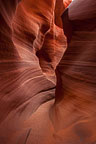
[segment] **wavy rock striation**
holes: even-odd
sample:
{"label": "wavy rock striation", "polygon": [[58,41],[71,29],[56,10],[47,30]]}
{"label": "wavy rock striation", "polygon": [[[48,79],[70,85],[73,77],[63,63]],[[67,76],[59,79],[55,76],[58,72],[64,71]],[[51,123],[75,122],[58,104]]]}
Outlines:
{"label": "wavy rock striation", "polygon": [[7,0],[0,0],[0,144],[92,144],[96,142],[96,127],[95,120],[96,122],[95,114],[96,102],[95,98],[96,88],[96,55],[95,51],[96,43],[96,4],[95,0],[86,0],[88,1],[80,0],[74,0],[67,9],[66,8],[72,0],[55,0],[57,1],[49,0]]}

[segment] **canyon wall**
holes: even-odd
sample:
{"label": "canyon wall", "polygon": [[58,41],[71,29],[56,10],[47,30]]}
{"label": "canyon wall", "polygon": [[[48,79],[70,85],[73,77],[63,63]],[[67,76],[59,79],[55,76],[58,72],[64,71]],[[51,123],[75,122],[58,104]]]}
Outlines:
{"label": "canyon wall", "polygon": [[85,1],[74,0],[71,4],[71,0],[7,0],[0,0],[0,144],[95,144],[96,140],[95,108],[96,108],[95,96],[96,90],[96,55],[95,51],[96,43],[96,4],[95,0],[89,0]]}

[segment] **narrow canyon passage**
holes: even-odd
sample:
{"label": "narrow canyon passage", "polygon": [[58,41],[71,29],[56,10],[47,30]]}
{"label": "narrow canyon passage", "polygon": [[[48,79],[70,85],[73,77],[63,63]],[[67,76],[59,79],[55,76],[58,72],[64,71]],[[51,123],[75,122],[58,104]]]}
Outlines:
{"label": "narrow canyon passage", "polygon": [[95,99],[96,91],[96,20],[96,1],[94,0],[44,0],[0,0],[0,144],[96,144],[96,97]]}

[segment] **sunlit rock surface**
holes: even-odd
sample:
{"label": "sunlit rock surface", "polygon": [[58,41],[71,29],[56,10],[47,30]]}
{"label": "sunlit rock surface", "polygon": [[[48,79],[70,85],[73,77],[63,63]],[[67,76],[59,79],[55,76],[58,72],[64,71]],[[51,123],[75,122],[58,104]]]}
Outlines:
{"label": "sunlit rock surface", "polygon": [[71,0],[59,0],[55,1],[51,0],[7,0],[0,0],[0,144],[95,144],[96,140],[96,120],[95,116],[96,102],[95,96],[96,92],[96,54],[95,50],[96,46],[96,4],[95,0],[91,0],[83,1],[75,0],[68,6]]}

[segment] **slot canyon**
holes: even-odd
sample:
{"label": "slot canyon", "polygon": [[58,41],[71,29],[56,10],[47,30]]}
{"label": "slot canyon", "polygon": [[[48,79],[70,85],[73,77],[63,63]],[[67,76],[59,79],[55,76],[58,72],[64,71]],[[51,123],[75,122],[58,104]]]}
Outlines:
{"label": "slot canyon", "polygon": [[96,101],[95,97],[96,91],[96,0],[24,0],[0,0],[0,144],[96,144]]}

